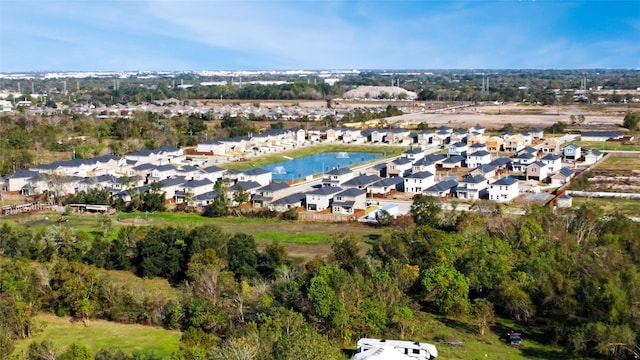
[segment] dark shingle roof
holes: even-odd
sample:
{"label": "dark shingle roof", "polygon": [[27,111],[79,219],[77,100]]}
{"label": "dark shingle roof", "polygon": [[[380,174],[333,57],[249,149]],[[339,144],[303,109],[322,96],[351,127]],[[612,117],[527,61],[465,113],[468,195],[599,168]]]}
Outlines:
{"label": "dark shingle roof", "polygon": [[307,193],[307,195],[330,195],[338,193],[344,190],[340,187],[325,186],[318,189],[314,191]]}
{"label": "dark shingle roof", "polygon": [[439,192],[446,191],[458,186],[458,183],[454,180],[449,179],[451,180],[447,180],[441,181],[423,191],[425,192]]}
{"label": "dark shingle roof", "polygon": [[499,186],[504,185],[509,186],[515,184],[517,184],[518,180],[515,178],[510,176],[506,176],[501,178],[500,179],[490,185],[497,185]]}

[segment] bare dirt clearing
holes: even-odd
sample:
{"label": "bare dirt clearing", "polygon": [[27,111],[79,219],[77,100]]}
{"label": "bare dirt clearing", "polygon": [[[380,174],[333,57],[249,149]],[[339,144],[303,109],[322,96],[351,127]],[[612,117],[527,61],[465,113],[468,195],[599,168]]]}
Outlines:
{"label": "bare dirt clearing", "polygon": [[444,125],[456,128],[466,128],[479,125],[489,129],[499,129],[510,123],[515,128],[546,128],[559,121],[569,124],[573,123],[571,117],[582,115],[586,118],[580,127],[590,129],[618,129],[622,124],[625,113],[625,109],[606,111],[591,111],[585,107],[575,106],[556,107],[552,106],[528,106],[513,104],[506,105],[472,106],[466,108],[454,109],[436,113],[412,113],[390,118],[390,123],[401,122],[417,123],[425,122],[432,127],[436,127]]}

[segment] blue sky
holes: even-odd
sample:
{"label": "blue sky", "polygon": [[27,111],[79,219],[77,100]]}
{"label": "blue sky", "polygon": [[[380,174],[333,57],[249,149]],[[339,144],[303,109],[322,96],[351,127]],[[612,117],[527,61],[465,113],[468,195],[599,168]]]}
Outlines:
{"label": "blue sky", "polygon": [[640,1],[419,1],[291,0],[285,1],[247,0],[108,0],[0,0],[0,72],[38,71],[203,70],[332,69],[470,69],[527,68],[549,69],[588,68],[640,68]]}

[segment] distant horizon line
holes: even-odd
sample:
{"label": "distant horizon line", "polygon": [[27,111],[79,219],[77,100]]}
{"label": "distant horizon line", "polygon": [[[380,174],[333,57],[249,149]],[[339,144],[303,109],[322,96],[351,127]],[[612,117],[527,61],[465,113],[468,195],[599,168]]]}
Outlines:
{"label": "distant horizon line", "polygon": [[326,68],[310,69],[300,68],[278,69],[200,69],[178,70],[74,70],[30,70],[8,71],[0,71],[1,75],[30,74],[65,73],[188,73],[211,72],[236,72],[259,73],[266,73],[271,72],[280,73],[313,72],[317,73],[326,72],[345,73],[349,72],[353,73],[358,72],[384,72],[439,71],[499,71],[501,70],[514,71],[592,71],[601,70],[640,71],[640,67],[602,67],[568,68],[507,68],[476,67],[472,68]]}

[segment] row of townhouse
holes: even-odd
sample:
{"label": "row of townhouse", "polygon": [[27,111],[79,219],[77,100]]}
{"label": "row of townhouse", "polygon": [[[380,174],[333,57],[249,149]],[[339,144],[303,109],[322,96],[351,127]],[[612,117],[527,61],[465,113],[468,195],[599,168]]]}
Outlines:
{"label": "row of townhouse", "polygon": [[293,145],[299,145],[305,142],[306,132],[302,129],[271,129],[261,133],[238,137],[215,140],[210,140],[197,144],[195,150],[200,153],[211,153],[221,155],[232,153],[240,153],[255,150]]}
{"label": "row of townhouse", "polygon": [[299,144],[304,142],[315,143],[323,141],[357,144],[370,143],[374,144],[383,143],[406,145],[416,144],[425,145],[430,144],[437,145],[464,142],[470,146],[477,142],[487,145],[487,150],[492,152],[503,151],[518,151],[523,147],[530,144],[534,141],[542,138],[543,132],[537,129],[521,134],[507,133],[501,136],[485,136],[483,127],[475,126],[465,130],[455,130],[450,127],[442,126],[437,129],[415,133],[408,129],[401,128],[387,129],[370,128],[362,130],[353,128],[328,128],[324,129],[310,128],[306,131],[302,129],[287,129],[271,130],[258,134],[252,134],[248,136],[225,139],[211,140],[200,143],[196,146],[196,151],[202,153],[226,154],[232,152],[240,152],[267,147],[280,146],[290,144]]}

